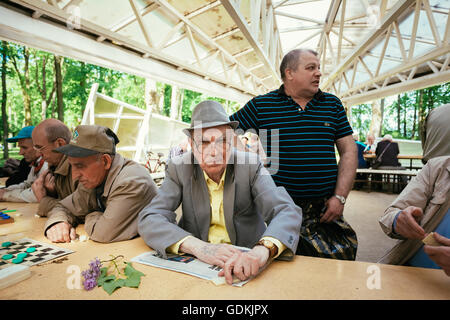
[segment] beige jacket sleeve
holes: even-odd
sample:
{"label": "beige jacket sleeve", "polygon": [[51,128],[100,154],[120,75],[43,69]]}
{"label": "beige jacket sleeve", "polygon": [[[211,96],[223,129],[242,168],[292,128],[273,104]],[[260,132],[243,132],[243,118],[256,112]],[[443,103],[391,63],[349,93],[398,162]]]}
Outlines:
{"label": "beige jacket sleeve", "polygon": [[30,188],[22,189],[17,189],[9,190],[5,191],[4,195],[3,196],[3,201],[12,202],[20,202],[33,203],[37,202],[37,200],[31,188],[30,186]]}
{"label": "beige jacket sleeve", "polygon": [[138,215],[143,208],[147,205],[156,194],[156,188],[153,188],[154,184],[150,185],[143,181],[132,183],[131,181],[122,184],[110,192],[106,205],[106,210],[103,212],[92,212],[87,215],[85,219],[85,229],[91,239],[100,242],[112,242],[132,239],[138,235],[137,223]]}
{"label": "beige jacket sleeve", "polygon": [[402,210],[410,206],[418,207],[424,209],[427,205],[428,201],[431,197],[433,192],[433,186],[434,182],[431,177],[431,169],[428,163],[422,169],[415,178],[412,179],[405,188],[389,207],[385,210],[384,215],[379,221],[381,228],[389,237],[404,240],[405,238],[397,234],[394,234],[392,227],[396,214]]}
{"label": "beige jacket sleeve", "polygon": [[55,223],[65,221],[74,226],[84,221],[86,232],[92,240],[105,243],[132,239],[133,237],[137,236],[137,217],[142,208],[149,203],[156,193],[156,187],[148,173],[145,177],[131,176],[112,186],[106,201],[106,208],[104,212],[98,211],[98,206],[94,190],[87,190],[80,184],[75,192],[59,202],[51,211],[44,230],[46,230]]}

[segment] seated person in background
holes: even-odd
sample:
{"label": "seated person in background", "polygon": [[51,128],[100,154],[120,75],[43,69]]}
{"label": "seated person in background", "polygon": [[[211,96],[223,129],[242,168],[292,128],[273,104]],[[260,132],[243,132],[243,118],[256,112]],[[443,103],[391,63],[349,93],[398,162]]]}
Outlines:
{"label": "seated person in background", "polygon": [[[228,284],[232,284],[233,275],[242,280],[258,274],[263,267],[277,257],[288,259],[292,259],[297,247],[302,219],[302,211],[293,201],[284,188],[276,186],[269,173],[264,167],[256,154],[238,151],[231,146],[236,136],[233,131],[237,126],[237,121],[230,121],[222,105],[214,101],[204,101],[197,105],[193,112],[190,129],[184,129],[184,133],[189,136],[192,151],[170,161],[166,169],[166,177],[155,198],[139,213],[139,233],[148,245],[166,259],[167,252],[177,254],[182,252],[194,255],[200,260],[224,268],[218,276],[224,276]],[[177,226],[175,210],[182,204],[182,215]],[[248,252],[242,252],[231,245],[253,248]]]}
{"label": "seated person in background", "polygon": [[354,139],[357,147],[358,153],[358,168],[367,168],[368,166],[366,161],[364,158],[364,150],[365,150],[367,146],[363,143],[359,141],[359,137],[356,133],[352,135]]}
{"label": "seated person in background", "polygon": [[392,135],[386,134],[380,142],[378,142],[376,149],[376,154],[377,158],[381,158],[381,166],[377,169],[391,169],[395,166],[395,169],[400,169],[396,167],[401,167],[397,157],[399,153],[399,147],[397,143],[393,141]]}
{"label": "seated person in background", "polygon": [[[353,136],[354,139],[357,147],[358,155],[358,168],[368,168],[368,164],[364,158],[364,150],[366,149],[366,145],[363,143],[359,141],[359,137],[357,133],[354,133]],[[365,173],[357,173],[356,176],[356,180],[367,180],[367,174]],[[362,188],[363,186],[363,182],[355,182],[354,184],[354,188],[358,190]]]}
{"label": "seated person in background", "polygon": [[376,148],[377,144],[375,142],[375,137],[373,134],[369,133],[366,138],[366,146],[364,150],[364,153],[375,153]]}
{"label": "seated person in background", "polygon": [[184,141],[175,146],[171,147],[169,151],[169,155],[168,160],[176,156],[181,155],[186,152],[188,151],[188,140]]}
{"label": "seated person in background", "polygon": [[[450,140],[440,139],[434,139],[428,141],[428,134],[422,146],[424,155],[430,154],[430,150],[444,150],[447,154],[428,160],[416,177],[412,179],[395,201],[386,209],[385,214],[379,221],[382,229],[390,237],[403,240],[385,255],[379,262],[384,263],[434,268],[442,268],[449,277],[450,274],[450,151],[447,147]],[[442,120],[438,117],[429,117],[427,121],[427,132],[439,132],[448,128],[448,122]],[[442,246],[435,246],[423,245],[421,241],[429,232],[435,232],[434,238]]]}
{"label": "seated person in background", "polygon": [[137,221],[139,212],[150,202],[157,192],[156,186],[147,170],[141,165],[131,160],[126,159],[116,152],[115,146],[119,141],[113,131],[105,127],[94,125],[80,125],[74,130],[73,139],[70,143],[54,150],[67,156],[72,169],[72,178],[80,182],[75,192],[62,200],[48,213],[48,220],[45,226],[45,233],[49,240],[56,242],[69,242],[77,237],[74,228],[79,222],[84,222],[86,232],[92,240],[105,243],[133,239],[137,234]]}
{"label": "seated person in background", "polygon": [[72,180],[71,169],[67,157],[59,153],[53,152],[53,150],[69,143],[71,138],[71,133],[68,127],[62,121],[55,119],[46,119],[36,126],[32,133],[33,144],[35,149],[41,154],[43,158],[48,164],[49,170],[41,174],[32,185],[32,189],[39,203],[38,215],[42,216],[46,216],[49,211],[62,199],[66,197],[75,191],[78,182]]}
{"label": "seated person in background", "polygon": [[38,202],[31,188],[31,186],[41,173],[47,169],[47,164],[37,151],[33,147],[32,139],[31,137],[34,126],[27,126],[22,129],[17,136],[7,139],[8,142],[17,142],[20,150],[18,154],[22,155],[27,163],[31,163],[30,170],[27,178],[25,181],[18,184],[14,184],[4,189],[0,189],[0,201],[17,202]]}
{"label": "seated person in background", "polygon": [[26,180],[31,169],[30,164],[23,158],[20,160],[13,158],[8,158],[5,162],[3,167],[0,168],[0,177],[9,177],[5,182],[5,186],[7,187],[14,184],[18,184]]}
{"label": "seated person in background", "polygon": [[257,134],[251,134],[249,144],[249,151],[258,154],[262,162],[265,163],[267,158],[259,138]]}
{"label": "seated person in background", "polygon": [[249,151],[250,147],[249,140],[247,136],[244,135],[240,137],[241,139],[241,141],[245,148],[245,151]]}

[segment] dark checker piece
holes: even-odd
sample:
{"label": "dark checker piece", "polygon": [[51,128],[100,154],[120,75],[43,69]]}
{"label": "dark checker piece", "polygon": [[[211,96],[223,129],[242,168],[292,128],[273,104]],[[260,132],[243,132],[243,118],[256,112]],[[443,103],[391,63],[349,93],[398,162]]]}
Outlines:
{"label": "dark checker piece", "polygon": [[34,263],[44,260],[44,258],[38,257],[36,258],[28,260]]}

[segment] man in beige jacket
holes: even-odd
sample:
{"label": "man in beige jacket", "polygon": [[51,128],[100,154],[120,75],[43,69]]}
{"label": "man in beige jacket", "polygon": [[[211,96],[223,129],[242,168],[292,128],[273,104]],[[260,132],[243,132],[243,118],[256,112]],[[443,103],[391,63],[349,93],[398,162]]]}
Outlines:
{"label": "man in beige jacket", "polygon": [[[449,111],[449,105],[434,109],[428,118],[426,125],[427,129],[425,138],[422,145],[424,157],[434,153],[435,157],[425,159],[426,164],[418,174],[407,186],[393,203],[386,210],[384,215],[379,221],[382,229],[389,237],[400,239],[399,243],[378,261],[384,263],[434,268],[442,268],[446,274],[450,276],[450,154],[447,150],[450,133],[447,121],[441,121],[442,116]],[[423,246],[422,240],[429,232],[434,232],[433,236],[437,245],[432,246],[428,245]],[[437,139],[428,135],[437,131],[444,135]],[[441,117],[431,116],[440,113]]]}
{"label": "man in beige jacket", "polygon": [[116,135],[109,128],[93,125],[80,125],[75,129],[72,140],[68,145],[55,149],[55,151],[66,155],[72,168],[72,178],[79,181],[78,187],[74,193],[62,200],[48,214],[48,220],[45,226],[45,234],[52,242],[69,242],[76,238],[74,227],[79,223],[84,223],[86,232],[92,240],[105,243],[131,239],[137,235],[137,220],[139,212],[149,203],[156,194],[157,190],[156,186],[147,170],[141,165],[135,162],[124,158],[115,152],[115,146],[119,141]]}

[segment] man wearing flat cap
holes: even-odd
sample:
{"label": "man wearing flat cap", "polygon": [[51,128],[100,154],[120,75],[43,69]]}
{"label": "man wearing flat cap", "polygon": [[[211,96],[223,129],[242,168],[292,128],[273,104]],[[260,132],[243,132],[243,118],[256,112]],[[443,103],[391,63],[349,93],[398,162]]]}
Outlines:
{"label": "man wearing flat cap", "polygon": [[72,179],[80,181],[74,193],[60,201],[48,214],[48,220],[45,226],[45,234],[52,242],[69,242],[76,238],[75,228],[78,223],[84,223],[86,232],[92,240],[105,243],[133,239],[137,234],[137,220],[138,214],[153,198],[157,190],[156,186],[147,170],[141,165],[131,160],[126,159],[116,152],[115,146],[119,141],[113,131],[106,127],[95,125],[81,125],[76,127],[71,142],[53,151],[67,155],[72,171]]}
{"label": "man wearing flat cap", "polygon": [[[283,187],[276,186],[256,154],[242,152],[232,149],[231,145],[237,122],[230,121],[222,105],[214,101],[203,101],[194,108],[190,129],[183,129],[189,140],[192,150],[170,160],[167,167],[164,181],[153,201],[144,208],[139,215],[139,233],[148,245],[166,259],[168,253],[188,253],[207,263],[224,268],[218,275],[224,275],[227,283],[231,284],[234,276],[243,281],[256,275],[275,258],[291,260],[297,246],[302,218],[301,209],[295,205]],[[182,204],[182,215],[177,226],[175,210]],[[242,252],[231,245],[253,248],[248,252]]]}
{"label": "man wearing flat cap", "polygon": [[31,187],[33,183],[39,176],[41,174],[47,170],[47,164],[38,151],[33,148],[32,133],[34,126],[26,126],[20,130],[16,137],[6,139],[7,142],[17,142],[19,149],[19,154],[23,156],[23,160],[29,165],[29,171],[26,180],[19,183],[10,185],[4,189],[0,189],[0,201],[15,202],[26,202],[28,203],[37,202],[37,199]]}

